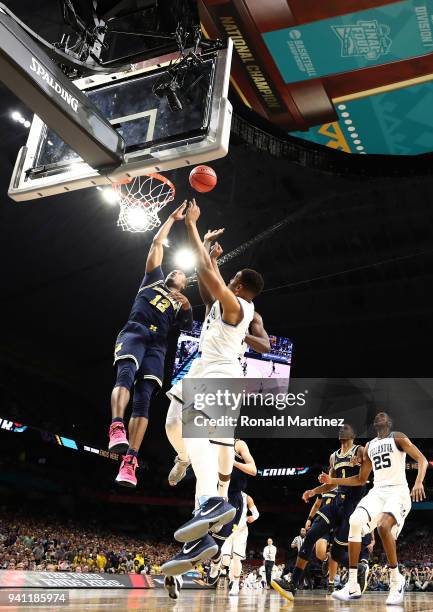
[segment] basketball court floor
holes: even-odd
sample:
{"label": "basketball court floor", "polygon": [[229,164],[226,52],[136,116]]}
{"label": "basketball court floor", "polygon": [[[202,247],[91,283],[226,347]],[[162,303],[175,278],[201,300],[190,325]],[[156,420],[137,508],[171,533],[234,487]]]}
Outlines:
{"label": "basketball court floor", "polygon": [[[177,601],[170,599],[162,589],[140,590],[95,590],[85,589],[69,591],[69,603],[61,608],[76,612],[87,610],[98,612],[133,610],[150,612],[155,611],[196,612],[205,610],[210,612],[224,610],[231,612],[238,611],[256,611],[261,612],[297,609],[303,611],[325,612],[329,610],[337,610],[341,612],[368,610],[372,612],[379,610],[414,611],[425,612],[433,610],[433,598],[431,593],[407,593],[405,599],[404,606],[385,606],[386,593],[371,593],[364,595],[361,601],[356,601],[349,604],[335,601],[322,590],[298,595],[294,604],[285,600],[274,591],[256,591],[246,590],[237,597],[229,597],[227,589],[219,589],[214,592],[195,590],[184,590]],[[39,610],[54,609],[38,606]]]}

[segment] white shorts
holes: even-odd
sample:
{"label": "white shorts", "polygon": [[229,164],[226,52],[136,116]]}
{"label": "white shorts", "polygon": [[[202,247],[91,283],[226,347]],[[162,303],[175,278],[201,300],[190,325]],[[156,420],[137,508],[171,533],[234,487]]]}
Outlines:
{"label": "white shorts", "polygon": [[390,514],[395,518],[396,522],[392,530],[393,535],[396,540],[403,527],[406,518],[411,509],[412,504],[409,490],[407,487],[393,486],[385,487],[373,487],[365,497],[361,499],[357,507],[365,510],[368,515],[368,522],[361,532],[363,536],[372,531],[377,527],[378,519],[382,513],[386,513]]}
{"label": "white shorts", "polygon": [[[193,362],[190,369],[184,378],[216,378],[242,378],[242,372],[240,364],[238,362],[234,363],[205,361],[202,358],[198,357]],[[182,379],[175,384],[166,393],[169,399],[176,399],[182,403],[183,402],[182,387]]]}
{"label": "white shorts", "polygon": [[245,524],[245,526],[235,530],[225,541],[222,547],[221,552],[222,555],[226,555],[232,557],[236,555],[243,560],[246,558],[246,550],[248,534],[248,528]]}

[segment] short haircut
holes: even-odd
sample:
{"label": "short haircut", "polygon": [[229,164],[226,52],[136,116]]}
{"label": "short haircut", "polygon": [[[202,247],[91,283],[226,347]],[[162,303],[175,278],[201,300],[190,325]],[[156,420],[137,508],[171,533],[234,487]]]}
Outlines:
{"label": "short haircut", "polygon": [[250,292],[255,296],[259,295],[262,291],[264,286],[264,280],[261,274],[254,270],[250,269],[243,269],[241,272],[241,282],[245,289]]}

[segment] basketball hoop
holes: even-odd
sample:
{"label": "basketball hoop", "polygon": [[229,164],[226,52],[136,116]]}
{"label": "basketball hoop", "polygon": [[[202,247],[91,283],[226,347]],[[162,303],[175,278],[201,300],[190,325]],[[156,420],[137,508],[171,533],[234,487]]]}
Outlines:
{"label": "basketball hoop", "polygon": [[158,214],[163,207],[174,199],[175,195],[175,188],[172,182],[160,174],[149,174],[119,181],[113,184],[113,188],[117,195],[120,207],[120,211],[117,224],[124,231],[128,231],[138,233],[149,231],[158,227],[161,223]]}

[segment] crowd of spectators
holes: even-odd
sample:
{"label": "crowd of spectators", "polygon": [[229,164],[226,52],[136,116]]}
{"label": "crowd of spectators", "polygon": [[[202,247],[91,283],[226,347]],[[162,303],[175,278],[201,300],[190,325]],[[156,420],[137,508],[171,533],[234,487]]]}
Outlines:
{"label": "crowd of spectators", "polygon": [[69,520],[66,524],[54,519],[46,520],[39,518],[17,518],[10,514],[2,512],[0,520],[0,569],[55,571],[126,573],[159,573],[161,564],[178,551],[178,547],[157,540],[157,533],[154,540],[150,538],[144,542],[139,538],[116,534],[92,527],[87,529]]}

